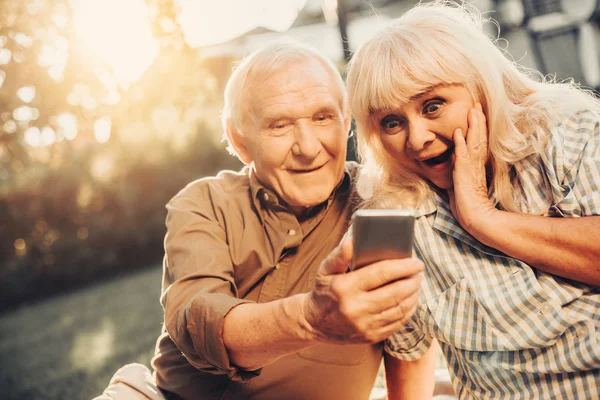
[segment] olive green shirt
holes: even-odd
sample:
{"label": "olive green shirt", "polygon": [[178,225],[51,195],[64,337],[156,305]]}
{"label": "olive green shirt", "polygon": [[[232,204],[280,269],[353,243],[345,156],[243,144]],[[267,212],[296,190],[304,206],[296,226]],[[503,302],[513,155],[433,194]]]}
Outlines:
{"label": "olive green shirt", "polygon": [[237,173],[228,171],[220,173],[217,177],[198,180],[187,186],[168,203],[167,229],[161,302],[165,313],[163,332],[158,340],[153,364],[158,386],[185,399],[368,399],[381,361],[382,345],[318,345],[287,356],[257,371],[243,370],[231,364],[222,337],[223,319],[233,307],[244,302],[266,302],[310,291],[320,262],[336,247],[347,230],[354,205],[353,183],[358,171],[357,163],[347,163],[343,179],[327,202],[314,208],[302,222],[280,201],[275,193],[262,186],[248,167]]}

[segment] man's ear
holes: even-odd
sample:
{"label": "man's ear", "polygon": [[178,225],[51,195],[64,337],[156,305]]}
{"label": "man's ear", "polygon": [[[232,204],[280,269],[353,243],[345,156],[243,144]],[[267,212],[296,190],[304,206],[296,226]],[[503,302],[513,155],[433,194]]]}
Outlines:
{"label": "man's ear", "polygon": [[238,157],[244,164],[248,165],[253,161],[246,147],[244,142],[244,138],[232,125],[231,119],[226,122],[226,132],[230,145],[233,149]]}

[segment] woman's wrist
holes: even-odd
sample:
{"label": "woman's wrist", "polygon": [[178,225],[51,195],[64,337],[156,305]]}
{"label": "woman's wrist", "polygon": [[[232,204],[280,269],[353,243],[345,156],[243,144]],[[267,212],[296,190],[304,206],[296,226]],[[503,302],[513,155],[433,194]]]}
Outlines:
{"label": "woman's wrist", "polygon": [[497,248],[499,242],[499,238],[507,234],[506,226],[502,226],[507,222],[505,216],[506,212],[493,208],[481,214],[477,221],[472,224],[469,232],[480,242],[489,247]]}

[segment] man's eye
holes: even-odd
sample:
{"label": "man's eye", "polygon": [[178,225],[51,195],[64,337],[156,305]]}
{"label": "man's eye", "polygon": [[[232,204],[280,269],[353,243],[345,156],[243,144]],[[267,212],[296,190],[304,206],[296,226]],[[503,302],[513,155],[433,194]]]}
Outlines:
{"label": "man's eye", "polygon": [[324,122],[332,119],[332,116],[330,115],[322,114],[324,115],[319,115],[315,117],[315,121],[320,122]]}
{"label": "man's eye", "polygon": [[285,129],[287,126],[287,124],[285,123],[276,123],[272,125],[271,124],[271,128],[277,130]]}

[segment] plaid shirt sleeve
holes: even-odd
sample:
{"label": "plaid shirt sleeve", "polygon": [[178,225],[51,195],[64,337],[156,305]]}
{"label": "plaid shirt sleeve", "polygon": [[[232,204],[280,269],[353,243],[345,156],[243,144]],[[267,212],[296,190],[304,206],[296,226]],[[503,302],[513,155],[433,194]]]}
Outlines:
{"label": "plaid shirt sleeve", "polygon": [[385,352],[399,359],[406,360],[416,360],[422,357],[427,351],[431,345],[432,341],[431,337],[422,333],[415,322],[415,317],[413,317],[402,329],[389,337],[384,341],[384,348]]}
{"label": "plaid shirt sleeve", "polygon": [[558,141],[551,143],[549,154],[553,167],[550,176],[556,179],[555,184],[559,185],[563,197],[554,206],[565,216],[600,215],[600,115],[590,111],[584,111],[574,115],[558,128],[562,130],[562,135],[554,135],[553,139]]}

